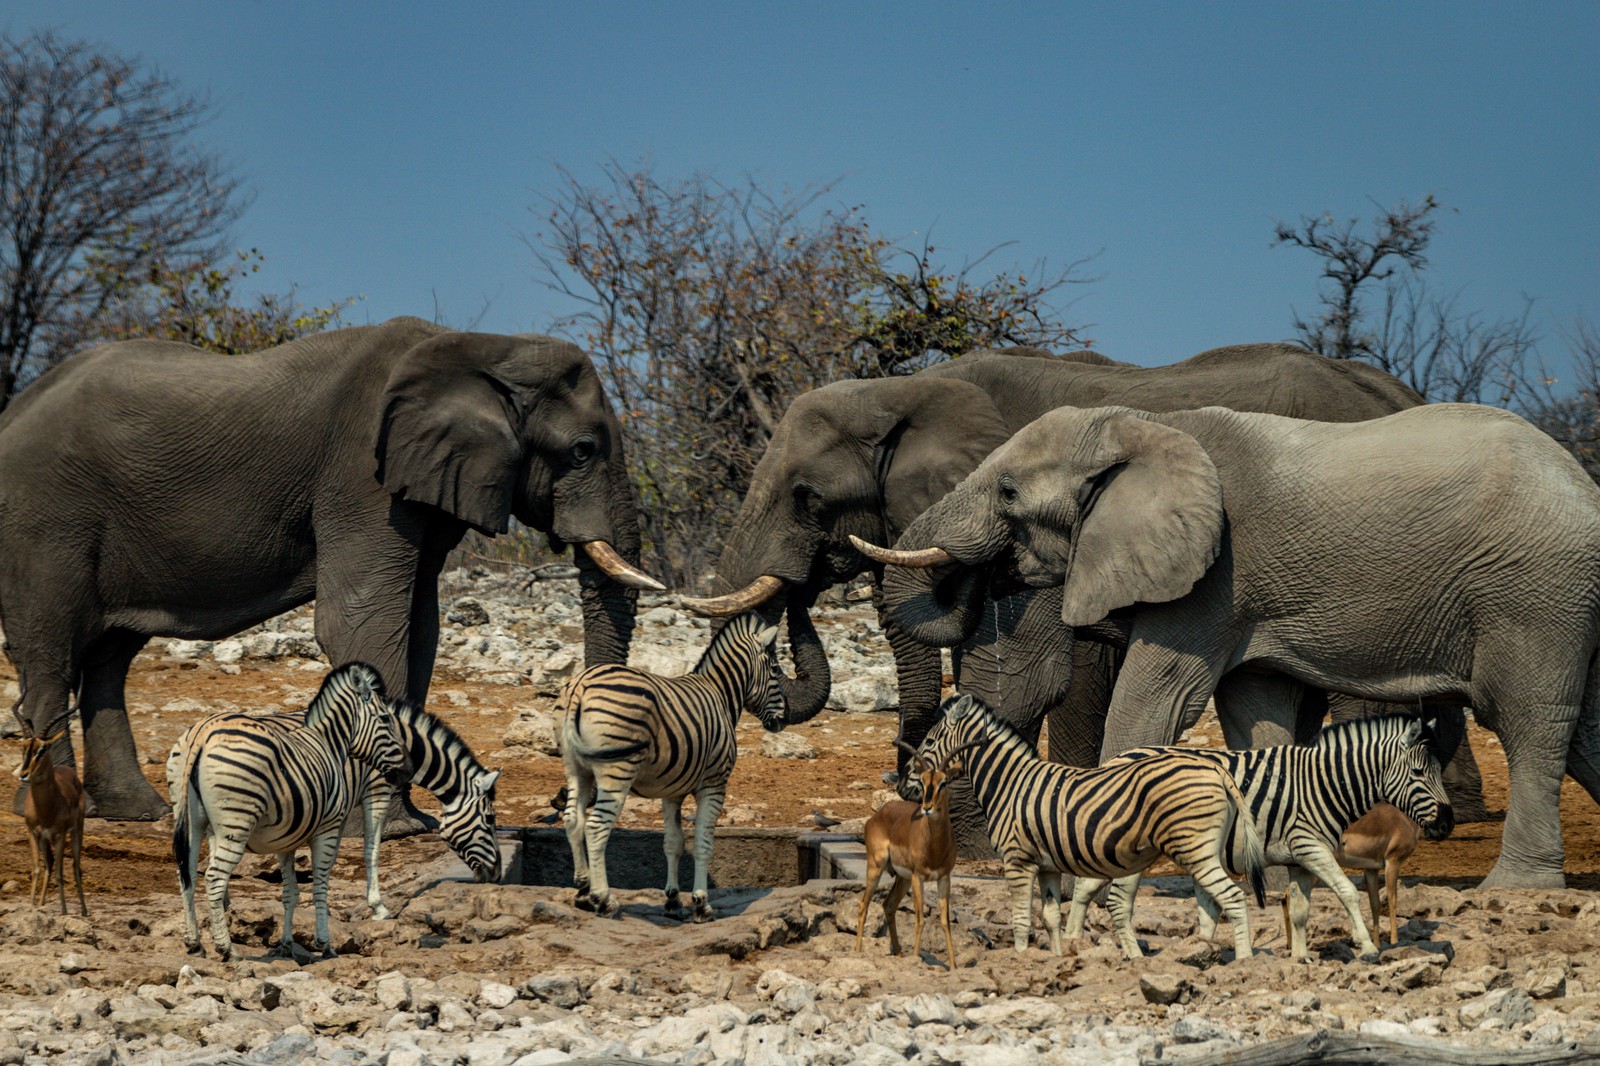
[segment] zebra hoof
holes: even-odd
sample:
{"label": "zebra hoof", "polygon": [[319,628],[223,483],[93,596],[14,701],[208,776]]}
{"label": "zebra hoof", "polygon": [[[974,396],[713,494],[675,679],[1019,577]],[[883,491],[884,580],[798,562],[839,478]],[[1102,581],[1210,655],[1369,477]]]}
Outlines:
{"label": "zebra hoof", "polygon": [[204,957],[205,951],[202,945],[198,942],[193,942],[185,941],[186,954],[193,956]]}
{"label": "zebra hoof", "polygon": [[608,918],[616,918],[620,916],[620,904],[609,895],[603,899],[594,901],[594,909],[597,916]]}
{"label": "zebra hoof", "polygon": [[597,906],[595,900],[588,893],[586,889],[580,889],[575,898],[574,904],[578,909],[586,911],[593,912],[597,910]]}
{"label": "zebra hoof", "polygon": [[681,903],[680,895],[677,891],[667,892],[663,908],[666,916],[680,920],[684,914],[684,909]]}

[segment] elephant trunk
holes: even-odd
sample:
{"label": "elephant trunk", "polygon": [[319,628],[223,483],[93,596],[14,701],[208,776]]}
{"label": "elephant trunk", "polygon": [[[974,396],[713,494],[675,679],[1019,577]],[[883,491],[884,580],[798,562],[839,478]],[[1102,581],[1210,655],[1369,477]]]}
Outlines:
{"label": "elephant trunk", "polygon": [[[579,569],[580,599],[584,622],[585,648],[585,666],[626,663],[635,622],[638,589],[624,585],[606,574],[589,551],[574,550],[574,559]],[[639,567],[641,540],[633,491],[627,474],[613,478],[613,502],[609,516],[612,534],[611,547],[630,567]]]}
{"label": "elephant trunk", "polygon": [[809,615],[809,609],[815,599],[815,593],[797,589],[790,594],[787,610],[789,640],[794,663],[795,675],[792,679],[779,672],[779,682],[786,704],[785,720],[788,725],[807,721],[816,716],[826,704],[831,690],[831,672],[826,654]]}

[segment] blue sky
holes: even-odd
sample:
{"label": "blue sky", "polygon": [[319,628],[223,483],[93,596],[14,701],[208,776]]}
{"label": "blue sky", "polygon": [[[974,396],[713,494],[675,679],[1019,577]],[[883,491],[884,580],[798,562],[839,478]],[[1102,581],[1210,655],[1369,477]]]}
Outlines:
{"label": "blue sky", "polygon": [[60,0],[0,7],[0,25],[17,34],[44,25],[142,56],[213,99],[221,113],[202,133],[257,194],[236,238],[268,256],[261,284],[317,303],[361,293],[353,321],[436,312],[458,326],[480,313],[486,330],[543,330],[572,306],[540,285],[523,236],[539,229],[531,208],[556,187],[557,164],[592,178],[599,162],[649,159],[666,178],[698,171],[795,187],[837,179],[836,200],[864,206],[878,231],[913,245],[927,232],[955,260],[1013,240],[989,262],[1000,268],[1099,254],[1068,312],[1109,355],[1147,364],[1170,362],[1215,345],[1289,337],[1293,308],[1314,307],[1318,269],[1307,252],[1270,246],[1273,221],[1326,210],[1341,218],[1431,193],[1450,207],[1432,247],[1431,283],[1494,317],[1516,314],[1526,293],[1552,356],[1579,317],[1600,323],[1600,3],[969,4],[255,3]]}

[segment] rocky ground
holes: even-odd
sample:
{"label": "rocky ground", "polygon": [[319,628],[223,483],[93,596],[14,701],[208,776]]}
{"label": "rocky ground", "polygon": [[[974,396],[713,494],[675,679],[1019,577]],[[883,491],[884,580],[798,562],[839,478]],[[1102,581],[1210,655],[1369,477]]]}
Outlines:
{"label": "rocky ground", "polygon": [[[384,845],[384,891],[395,920],[367,921],[353,841],[334,876],[337,959],[299,964],[263,958],[282,916],[266,860],[249,860],[233,888],[232,930],[248,961],[232,965],[184,955],[168,824],[89,823],[84,861],[91,919],[28,905],[26,832],[14,816],[0,837],[0,1062],[276,1062],[536,1064],[610,1055],[674,1062],[963,1063],[1180,1061],[1319,1028],[1504,1051],[1600,1040],[1600,811],[1570,784],[1563,797],[1570,885],[1563,893],[1470,890],[1497,854],[1499,823],[1462,826],[1450,841],[1423,844],[1408,866],[1400,940],[1376,964],[1351,959],[1344,916],[1324,889],[1314,895],[1310,964],[1288,962],[1277,906],[1250,911],[1258,956],[1243,961],[1194,937],[1195,908],[1181,879],[1159,879],[1142,893],[1135,919],[1151,957],[1123,962],[1096,910],[1088,939],[1062,955],[1011,952],[1005,893],[994,863],[963,863],[954,894],[958,966],[947,972],[942,934],[930,923],[922,958],[890,958],[875,904],[861,956],[854,953],[860,888],[843,882],[713,892],[717,921],[688,926],[661,917],[659,891],[622,892],[623,916],[610,922],[572,908],[570,889],[458,882],[443,844],[424,837]],[[489,764],[502,768],[500,823],[530,825],[546,815],[561,772],[549,754],[549,710],[559,681],[581,662],[581,630],[572,581],[556,579],[521,590],[516,582],[458,572],[446,579],[448,614],[433,701]],[[749,723],[724,823],[800,826],[819,813],[853,824],[884,798],[879,773],[892,764],[893,666],[867,606],[839,598],[822,617],[841,706],[776,743]],[[149,778],[159,783],[166,748],[188,723],[211,710],[304,705],[323,672],[304,611],[227,642],[152,644],[130,677],[130,707]],[[709,634],[665,599],[642,605],[635,662],[675,673],[696,659]],[[1491,735],[1473,731],[1491,809],[1505,804],[1504,762]],[[624,824],[659,825],[659,804],[635,800]],[[312,921],[306,892],[296,921],[303,941]],[[1216,744],[1214,723],[1202,723],[1192,741]],[[14,677],[0,664],[0,689],[15,699]]]}

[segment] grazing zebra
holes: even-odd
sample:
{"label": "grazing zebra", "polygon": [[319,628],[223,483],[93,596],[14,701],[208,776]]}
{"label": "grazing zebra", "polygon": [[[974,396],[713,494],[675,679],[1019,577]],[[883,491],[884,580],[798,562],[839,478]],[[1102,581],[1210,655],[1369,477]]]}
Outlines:
{"label": "grazing zebra", "polygon": [[[430,791],[441,803],[439,834],[481,883],[499,880],[501,858],[495,829],[495,788],[500,772],[485,769],[460,737],[440,719],[406,701],[390,701],[394,724],[410,770],[410,783]],[[381,771],[350,758],[346,769],[356,783],[356,799],[363,807],[364,849],[368,903],[374,918],[385,919],[391,915],[382,902],[378,878],[381,831],[394,795]],[[287,732],[304,728],[306,711],[286,711],[260,714],[222,713],[195,723],[174,746],[166,763],[169,792],[177,803],[183,752],[201,743],[210,732],[231,727],[238,718]]]}
{"label": "grazing zebra", "polygon": [[327,954],[329,942],[327,888],[343,825],[363,778],[351,775],[351,756],[386,775],[399,774],[406,762],[380,675],[365,663],[352,663],[329,672],[307,712],[303,729],[286,729],[245,716],[235,716],[184,750],[178,764],[173,845],[185,907],[185,943],[191,954],[202,954],[194,903],[194,882],[202,836],[208,836],[210,853],[206,882],[213,941],[223,960],[236,961],[226,918],[227,882],[247,850],[276,854],[283,877],[284,923],[276,954],[293,955],[292,919],[299,892],[293,867],[294,850],[311,845],[316,919],[315,949]]}
{"label": "grazing zebra", "polygon": [[[1316,879],[1334,890],[1349,915],[1359,954],[1376,957],[1378,951],[1361,916],[1359,896],[1334,855],[1344,830],[1378,803],[1388,802],[1418,823],[1429,840],[1446,838],[1453,828],[1453,813],[1443,781],[1434,725],[1401,713],[1330,724],[1311,746],[1284,746],[1240,751],[1163,747],[1135,749],[1111,759],[1111,765],[1179,751],[1211,760],[1228,771],[1246,797],[1270,864],[1288,864],[1293,887],[1284,897],[1284,917],[1293,959],[1308,958],[1306,932],[1310,891]],[[1209,939],[1218,919],[1213,903],[1201,897],[1200,933]],[[1237,831],[1229,840],[1228,869],[1240,872],[1242,842]],[[1138,874],[1131,875],[1115,892],[1136,892]],[[1104,881],[1091,881],[1077,886],[1088,898]]]}
{"label": "grazing zebra", "polygon": [[[1018,952],[1027,946],[1031,922],[1033,878],[1038,874],[1052,952],[1061,953],[1060,884],[1063,872],[1085,877],[1118,878],[1147,868],[1163,853],[1193,875],[1197,893],[1218,899],[1234,924],[1236,957],[1252,955],[1244,894],[1225,872],[1223,851],[1235,822],[1242,820],[1246,870],[1259,905],[1264,903],[1264,853],[1251,821],[1237,818],[1247,807],[1238,786],[1214,761],[1180,752],[1120,765],[1083,770],[1041,760],[1023,737],[974,696],[962,695],[946,701],[941,718],[919,748],[926,759],[939,761],[966,747],[965,770],[993,843],[1002,860],[1011,895],[1014,945]],[[1129,959],[1142,955],[1132,925],[1133,897],[1113,894],[1110,902],[1119,944]],[[1075,897],[1067,936],[1076,939],[1082,932],[1083,913]]]}
{"label": "grazing zebra", "polygon": [[579,907],[614,914],[604,858],[608,838],[630,792],[662,800],[667,877],[665,909],[669,915],[680,916],[678,867],[684,841],[681,819],[682,800],[695,795],[695,871],[692,914],[698,923],[714,916],[707,900],[707,879],[716,825],[737,753],[734,730],[741,710],[752,711],[769,732],[783,729],[785,712],[774,649],[777,627],[765,625],[758,614],[750,613],[733,618],[715,636],[692,673],[671,679],[619,665],[594,666],[567,682],[557,702],[562,721],[558,741],[566,772],[568,802],[563,814],[573,858]]}

